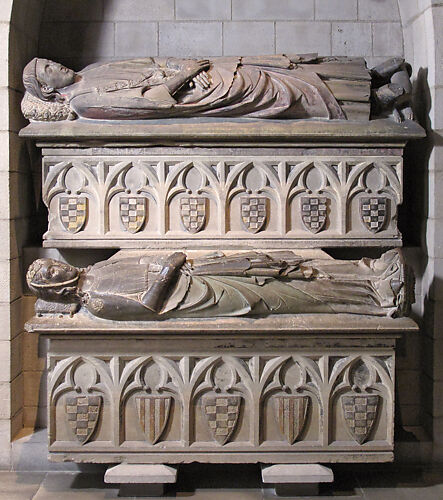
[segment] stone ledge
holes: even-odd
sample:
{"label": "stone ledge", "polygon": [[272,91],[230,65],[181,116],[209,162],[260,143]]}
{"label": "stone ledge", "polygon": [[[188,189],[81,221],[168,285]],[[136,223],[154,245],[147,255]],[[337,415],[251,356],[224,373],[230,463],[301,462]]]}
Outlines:
{"label": "stone ledge", "polygon": [[117,144],[122,146],[126,144],[157,145],[197,145],[204,144],[232,146],[237,145],[265,146],[272,145],[289,146],[302,143],[360,143],[371,144],[375,143],[404,144],[409,140],[425,137],[425,131],[418,123],[411,121],[399,123],[386,119],[358,122],[335,120],[324,121],[316,120],[254,120],[243,118],[233,119],[211,118],[189,118],[185,119],[170,119],[143,121],[106,121],[80,120],[61,122],[33,122],[19,132],[22,138],[36,139],[42,145],[65,142],[67,146],[99,144]]}
{"label": "stone ledge", "polygon": [[35,317],[26,323],[25,327],[28,332],[55,334],[106,334],[110,336],[123,333],[128,336],[140,334],[168,335],[195,334],[207,335],[212,334],[229,334],[241,332],[242,336],[258,336],[270,333],[282,335],[321,335],[327,337],[334,333],[335,337],[347,337],[353,334],[362,335],[371,335],[399,334],[418,331],[418,325],[410,318],[396,318],[378,317],[350,314],[314,314],[272,315],[262,318],[245,317],[227,318],[170,319],[161,321],[118,321],[105,320],[90,316],[84,313],[79,313],[71,317],[61,317],[47,316]]}

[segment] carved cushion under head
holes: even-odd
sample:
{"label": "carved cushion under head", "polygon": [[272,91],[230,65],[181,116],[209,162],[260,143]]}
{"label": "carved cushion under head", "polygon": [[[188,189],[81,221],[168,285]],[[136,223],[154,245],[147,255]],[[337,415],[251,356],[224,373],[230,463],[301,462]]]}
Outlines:
{"label": "carved cushion under head", "polygon": [[39,298],[36,302],[35,307],[35,312],[37,316],[46,315],[44,314],[55,315],[68,315],[73,316],[80,308],[80,304],[76,303],[70,303],[50,302]]}
{"label": "carved cushion under head", "polygon": [[21,109],[24,117],[31,121],[46,121],[48,122],[55,121],[74,120],[77,116],[74,111],[72,111],[69,105],[64,102],[56,102],[44,101],[33,96],[29,92],[25,92],[24,97],[21,103]]}

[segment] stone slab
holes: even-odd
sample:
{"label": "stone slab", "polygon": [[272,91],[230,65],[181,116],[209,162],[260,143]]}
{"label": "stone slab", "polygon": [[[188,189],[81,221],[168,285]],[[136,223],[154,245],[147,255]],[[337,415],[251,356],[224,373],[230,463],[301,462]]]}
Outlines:
{"label": "stone slab", "polygon": [[175,468],[161,464],[129,464],[123,463],[107,469],[104,478],[105,483],[149,484],[175,483],[177,478],[177,471]]}
{"label": "stone slab", "polygon": [[398,334],[418,331],[418,325],[410,318],[392,318],[345,314],[303,314],[271,316],[263,318],[229,318],[173,319],[161,321],[126,321],[116,322],[92,317],[78,312],[74,317],[59,317],[55,318],[35,317],[24,325],[28,332],[39,333],[49,333],[56,336],[67,334],[71,337],[76,334],[92,333],[111,335],[131,332],[130,335],[143,334],[154,334],[162,336],[166,334],[212,334],[237,333],[240,329],[243,335],[249,336],[253,334],[258,335],[276,332],[280,335],[289,334],[293,336],[300,336],[304,334],[311,336],[331,336],[347,338],[354,334]]}
{"label": "stone slab", "polygon": [[45,476],[45,473],[35,472],[15,472],[0,471],[0,500],[21,500],[33,498]]}
{"label": "stone slab", "polygon": [[334,474],[330,468],[317,464],[276,464],[262,469],[262,479],[264,483],[316,483],[333,482],[334,478]]}
{"label": "stone slab", "polygon": [[50,143],[64,143],[67,147],[78,143],[88,147],[97,144],[117,144],[121,146],[128,144],[161,145],[194,145],[209,144],[213,147],[219,145],[237,145],[266,146],[267,144],[290,145],[302,143],[357,143],[372,144],[376,143],[405,144],[408,140],[425,137],[425,132],[421,126],[409,120],[399,124],[389,120],[374,120],[367,122],[304,120],[253,120],[245,118],[234,119],[198,118],[188,119],[172,119],[123,122],[95,122],[91,120],[77,120],[72,122],[32,123],[20,131],[20,136],[24,138],[36,139],[41,146]]}
{"label": "stone slab", "polygon": [[66,472],[61,474],[58,472],[49,472],[45,477],[36,494],[31,499],[36,500],[108,500],[112,498],[117,499],[119,491],[118,486],[103,484],[103,476],[100,474],[93,474],[77,472]]}

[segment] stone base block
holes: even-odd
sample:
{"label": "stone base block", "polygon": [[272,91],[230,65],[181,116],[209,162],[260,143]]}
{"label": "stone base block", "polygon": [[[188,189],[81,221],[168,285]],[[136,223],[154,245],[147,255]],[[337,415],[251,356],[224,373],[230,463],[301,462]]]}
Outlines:
{"label": "stone base block", "polygon": [[105,483],[143,484],[152,484],[175,483],[177,476],[177,470],[172,467],[160,464],[120,464],[110,468],[106,472],[104,478]]}
{"label": "stone base block", "polygon": [[278,464],[262,468],[262,477],[263,483],[275,483],[275,492],[277,496],[287,497],[300,496],[315,496],[319,494],[319,483],[333,482],[334,478],[333,472],[330,468],[317,464]]}
{"label": "stone base block", "polygon": [[330,468],[317,464],[280,464],[262,468],[262,479],[264,483],[303,483],[301,484],[310,483],[333,482],[334,478],[333,472]]}

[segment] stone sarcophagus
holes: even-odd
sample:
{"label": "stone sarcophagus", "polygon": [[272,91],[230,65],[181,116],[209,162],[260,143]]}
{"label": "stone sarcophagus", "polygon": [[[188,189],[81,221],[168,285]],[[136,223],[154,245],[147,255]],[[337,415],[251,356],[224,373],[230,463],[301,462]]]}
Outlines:
{"label": "stone sarcophagus", "polygon": [[[344,122],[339,124],[310,122],[272,123],[215,122],[204,120],[179,126],[174,124],[122,125],[117,129],[102,123],[98,129],[92,124],[32,124],[22,132],[25,137],[39,137],[42,132],[51,136],[50,142],[39,139],[43,148],[43,199],[49,210],[49,226],[43,242],[45,247],[182,248],[289,248],[345,246],[401,246],[401,236],[397,227],[398,209],[403,200],[403,170],[402,149],[408,139],[420,136],[420,128],[414,122],[398,125],[386,120],[370,122],[370,126]],[[90,141],[103,142],[109,147],[91,147]],[[148,146],[172,142],[175,146]],[[185,147],[185,143],[194,143],[199,147]],[[72,146],[73,137],[77,138],[76,148]]]}
{"label": "stone sarcophagus", "polygon": [[31,331],[42,332],[51,339],[48,359],[49,451],[55,461],[152,463],[227,462],[297,463],[334,462],[384,462],[393,459],[395,361],[394,348],[396,337],[417,328],[411,319],[365,318],[357,323],[351,315],[342,315],[333,321],[323,315],[310,314],[268,319],[171,320],[167,323],[123,324],[118,328],[106,321],[98,323],[87,318],[58,318],[50,329],[44,317],[36,318],[30,326]]}
{"label": "stone sarcophagus", "polygon": [[49,448],[51,460],[62,461],[126,463],[243,462],[286,463],[391,461],[393,457],[395,338],[418,327],[407,316],[413,297],[413,278],[399,250],[392,249],[374,259],[343,260],[332,259],[322,247],[398,247],[403,243],[397,225],[398,209],[403,200],[403,149],[407,141],[424,135],[412,118],[407,98],[410,88],[407,65],[396,59],[369,71],[360,59],[295,56],[268,56],[197,61],[159,58],[95,64],[77,73],[50,61],[35,59],[25,67],[23,112],[33,122],[20,133],[42,148],[42,195],[49,214],[43,247],[83,249],[104,248],[119,250],[109,260],[82,268],[45,258],[32,263],[27,275],[28,288],[37,296],[36,315],[27,325],[28,330],[49,337],[48,368]]}

